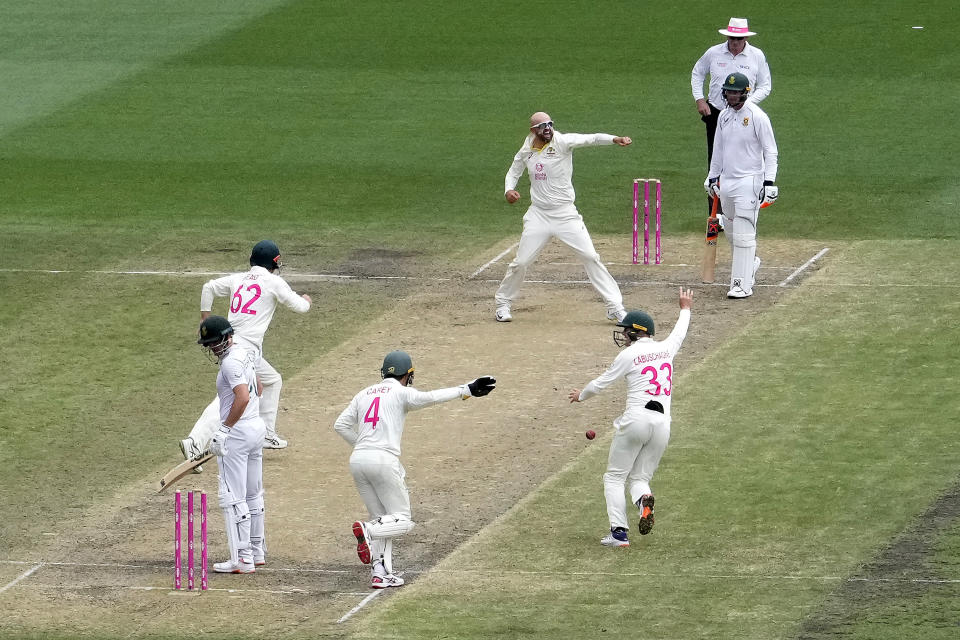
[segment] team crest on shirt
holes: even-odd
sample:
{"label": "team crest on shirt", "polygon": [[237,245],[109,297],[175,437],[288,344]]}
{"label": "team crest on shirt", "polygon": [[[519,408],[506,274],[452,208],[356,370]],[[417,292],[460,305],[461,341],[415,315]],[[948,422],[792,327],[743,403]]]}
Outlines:
{"label": "team crest on shirt", "polygon": [[742,125],[745,127],[749,125],[749,122],[750,118],[748,117],[744,117],[742,121]]}
{"label": "team crest on shirt", "polygon": [[556,148],[552,146],[548,146],[544,151],[544,155],[548,157],[555,157],[557,154]]}

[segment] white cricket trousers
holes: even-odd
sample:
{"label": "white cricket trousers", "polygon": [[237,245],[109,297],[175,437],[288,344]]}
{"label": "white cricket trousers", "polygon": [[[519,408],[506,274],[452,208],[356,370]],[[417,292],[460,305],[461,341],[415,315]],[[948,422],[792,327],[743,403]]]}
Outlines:
{"label": "white cricket trousers", "polygon": [[597,253],[581,216],[574,205],[546,212],[534,206],[529,207],[523,218],[523,229],[515,257],[508,266],[505,276],[495,296],[497,306],[509,306],[518,294],[528,268],[551,239],[555,237],[571,248],[584,266],[588,279],[604,301],[608,312],[612,314],[621,311],[623,307],[621,291]]}
{"label": "white cricket trousers", "polygon": [[413,526],[408,489],[405,483],[405,470],[399,459],[391,453],[380,450],[355,450],[351,455],[349,467],[359,493],[368,511],[370,520],[375,522],[378,518],[392,516],[395,520],[404,522],[388,537],[375,536],[369,541],[371,553],[374,558],[382,558],[384,568],[387,573],[393,573],[392,556],[393,536],[410,530]]}
{"label": "white cricket trousers", "polygon": [[725,233],[731,246],[732,259],[730,288],[738,286],[746,292],[752,292],[755,273],[754,259],[756,255],[756,232],[760,203],[758,196],[763,186],[763,175],[759,174],[741,178],[724,177],[721,173],[720,182],[720,198],[725,221]]}
{"label": "white cricket trousers", "polygon": [[[282,380],[281,376],[271,364],[261,357],[255,368],[257,375],[263,386],[262,394],[259,399],[259,414],[265,425],[267,435],[276,436],[276,424]],[[219,398],[217,395],[210,404],[206,407],[188,435],[202,451],[206,451],[213,436],[220,424],[220,405]]]}
{"label": "white cricket trousers", "polygon": [[238,422],[231,428],[225,444],[226,454],[217,458],[219,470],[218,483],[218,494],[219,504],[224,513],[226,532],[232,560],[236,562],[240,557],[252,563],[253,551],[250,538],[257,538],[261,545],[264,536],[263,509],[262,452],[264,442],[265,430],[261,419],[256,417]]}
{"label": "white cricket trousers", "polygon": [[411,519],[409,494],[405,481],[405,470],[399,459],[390,452],[379,450],[355,450],[350,457],[349,467],[359,494],[368,510],[371,521],[383,515],[398,515]]}
{"label": "white cricket trousers", "polygon": [[604,489],[610,528],[622,527],[629,529],[626,510],[625,488],[629,488],[632,503],[636,503],[644,494],[652,494],[650,481],[668,444],[670,433],[670,418],[661,413],[647,409],[633,409],[614,420],[615,433],[609,449],[607,470],[603,477]]}

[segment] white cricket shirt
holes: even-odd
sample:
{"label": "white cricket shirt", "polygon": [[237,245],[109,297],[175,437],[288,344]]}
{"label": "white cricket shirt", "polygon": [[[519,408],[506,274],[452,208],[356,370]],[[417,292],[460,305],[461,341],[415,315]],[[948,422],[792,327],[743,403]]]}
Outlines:
{"label": "white cricket shirt", "polygon": [[230,412],[236,395],[234,390],[237,386],[245,384],[249,390],[250,399],[238,422],[259,417],[259,398],[257,391],[255,364],[258,356],[257,352],[244,348],[240,345],[233,344],[220,363],[220,370],[217,377],[217,391],[220,401],[220,419],[221,423],[225,422]]}
{"label": "white cricket shirt", "polygon": [[229,297],[229,311],[227,318],[234,329],[234,343],[242,343],[261,352],[264,335],[274,315],[278,302],[297,312],[304,313],[310,309],[310,303],[294,292],[288,283],[280,277],[259,266],[253,266],[248,272],[233,274],[208,281],[202,287],[200,311],[210,311],[215,297]]}
{"label": "white cricket shirt", "polygon": [[572,181],[573,169],[573,161],[572,150],[578,147],[589,146],[612,145],[615,136],[601,133],[591,134],[563,133],[555,131],[552,140],[539,150],[531,148],[535,138],[532,133],[528,135],[519,151],[517,152],[505,178],[505,192],[515,189],[521,175],[525,169],[530,177],[530,194],[531,204],[542,210],[551,210],[565,208],[575,203],[575,193]]}
{"label": "white cricket shirt", "polygon": [[665,416],[669,416],[673,387],[673,359],[678,352],[688,330],[691,314],[690,309],[681,309],[677,322],[667,339],[658,342],[652,338],[641,338],[623,349],[604,373],[587,384],[580,394],[581,401],[597,394],[620,378],[625,378],[627,389],[626,412],[637,409],[643,409],[648,401],[655,400],[662,404]]}
{"label": "white cricket shirt", "polygon": [[762,174],[764,180],[775,181],[778,169],[778,149],[770,120],[766,113],[756,105],[748,102],[738,110],[728,107],[719,114],[709,177],[719,177],[740,178]]}
{"label": "white cricket shirt", "polygon": [[742,52],[735,56],[728,49],[727,42],[723,42],[708,49],[694,65],[691,75],[691,86],[694,100],[704,98],[703,87],[705,76],[710,74],[710,80],[707,101],[718,109],[723,109],[726,105],[722,95],[722,84],[728,75],[739,72],[748,78],[751,89],[748,95],[750,101],[759,103],[770,94],[772,87],[771,74],[764,53],[747,42]]}
{"label": "white cricket shirt", "polygon": [[401,451],[401,440],[406,413],[463,396],[463,387],[453,387],[424,392],[411,387],[404,387],[395,378],[387,378],[364,389],[357,394],[336,420],[334,429],[357,450],[383,450],[400,457]]}

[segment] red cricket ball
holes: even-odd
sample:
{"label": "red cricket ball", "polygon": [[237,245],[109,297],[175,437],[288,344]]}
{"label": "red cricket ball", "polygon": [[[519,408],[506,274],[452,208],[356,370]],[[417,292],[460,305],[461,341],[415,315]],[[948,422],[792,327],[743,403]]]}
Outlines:
{"label": "red cricket ball", "polygon": [[591,430],[587,430],[585,434],[586,438],[590,440],[594,439],[596,435],[595,431]]}

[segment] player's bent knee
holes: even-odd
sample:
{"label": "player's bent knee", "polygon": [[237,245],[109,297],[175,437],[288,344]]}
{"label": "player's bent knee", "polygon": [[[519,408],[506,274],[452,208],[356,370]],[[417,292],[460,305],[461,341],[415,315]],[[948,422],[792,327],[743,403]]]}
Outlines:
{"label": "player's bent knee", "polygon": [[607,483],[616,484],[623,484],[626,480],[627,476],[627,472],[620,473],[618,472],[611,472],[609,471],[603,474],[603,481],[606,485]]}
{"label": "player's bent knee", "polygon": [[380,517],[368,524],[368,529],[372,537],[379,538],[390,538],[402,536],[410,531],[415,527],[415,523],[405,515],[389,514]]}
{"label": "player's bent knee", "polygon": [[265,505],[264,500],[262,495],[253,498],[246,501],[247,506],[251,514],[258,515],[262,515],[265,511]]}
{"label": "player's bent knee", "polygon": [[731,236],[732,242],[735,247],[744,248],[752,248],[756,247],[756,234],[749,234],[733,233]]}

